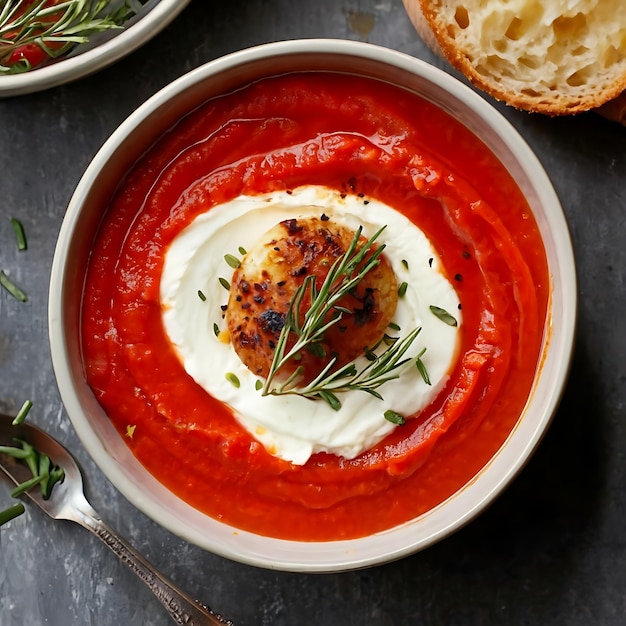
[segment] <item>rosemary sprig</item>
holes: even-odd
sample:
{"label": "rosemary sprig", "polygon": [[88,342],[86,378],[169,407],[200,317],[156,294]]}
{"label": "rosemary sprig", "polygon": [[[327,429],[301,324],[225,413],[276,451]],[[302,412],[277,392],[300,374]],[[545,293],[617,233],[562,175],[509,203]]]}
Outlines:
{"label": "rosemary sprig", "polygon": [[[284,381],[276,382],[277,373],[292,359],[296,359],[304,349],[324,357],[322,344],[326,332],[338,323],[348,311],[339,304],[340,300],[356,288],[366,274],[379,264],[384,244],[373,250],[373,246],[383,230],[384,226],[358,249],[358,244],[362,231],[360,226],[349,247],[333,264],[319,289],[314,275],[307,275],[291,300],[262,392],[263,396],[272,395],[294,394],[313,399],[322,399],[337,411],[342,405],[336,394],[350,390],[364,391],[382,399],[377,390],[381,385],[400,376],[404,366],[416,360],[411,358],[402,358],[422,328],[416,328],[404,338],[388,342],[388,348],[378,356],[371,350],[367,351],[369,362],[359,372],[354,361],[334,370],[338,358],[333,357],[312,381],[302,387],[298,384],[303,372],[303,366],[297,367]],[[309,308],[303,313],[302,305],[307,293],[310,298]],[[289,349],[288,342],[295,335],[295,341]]]}
{"label": "rosemary sprig", "polygon": [[[121,29],[124,22],[137,12],[137,0],[126,0],[122,6],[111,9],[112,0],[65,0],[56,4],[49,4],[47,0],[34,0],[30,2],[23,0],[7,0],[0,10],[0,73],[19,73],[32,69],[30,62],[25,57],[16,63],[6,64],[6,61],[14,51],[32,44],[39,46],[48,57],[55,58],[67,53],[74,45],[88,42],[89,36],[94,33],[114,29]],[[108,13],[100,15],[105,9],[109,9]]]}

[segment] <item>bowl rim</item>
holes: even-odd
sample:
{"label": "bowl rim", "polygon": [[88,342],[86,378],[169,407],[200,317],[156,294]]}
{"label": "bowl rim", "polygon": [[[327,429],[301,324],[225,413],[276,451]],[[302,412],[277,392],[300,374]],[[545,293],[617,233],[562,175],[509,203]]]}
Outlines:
{"label": "bowl rim", "polygon": [[[461,528],[485,509],[521,471],[541,440],[556,411],[568,377],[572,357],[577,315],[577,281],[573,249],[567,222],[559,200],[546,172],[526,142],[506,118],[477,93],[448,73],[407,54],[368,43],[335,39],[306,39],[269,43],[232,53],[205,64],[180,77],[156,93],[122,122],[100,149],[83,174],[70,201],[59,234],[51,271],[49,301],[49,337],[54,371],[63,403],[79,438],[99,468],[122,494],[146,515],[181,538],[220,556],[258,567],[295,572],[332,572],[353,570],[393,561],[426,548]],[[129,475],[95,431],[88,419],[73,380],[67,342],[63,293],[68,262],[66,255],[82,205],[98,172],[128,135],[148,117],[187,90],[217,74],[251,63],[283,56],[320,53],[362,59],[399,69],[446,90],[452,100],[462,103],[472,118],[487,123],[505,143],[532,183],[537,199],[546,210],[544,227],[556,238],[550,243],[556,256],[558,275],[552,275],[552,298],[549,304],[549,354],[544,346],[542,376],[531,393],[527,409],[540,400],[540,405],[530,420],[527,410],[498,452],[468,484],[441,504],[423,515],[392,529],[363,538],[330,542],[297,542],[259,536],[232,528],[200,514],[217,539],[192,525],[195,509],[186,508],[185,528],[181,527],[181,519],[147,496],[146,491],[129,479]],[[425,532],[416,530],[418,524]]]}
{"label": "bowl rim", "polygon": [[79,79],[98,71],[114,63],[143,45],[162,30],[188,5],[191,0],[159,0],[151,8],[146,5],[147,11],[125,28],[106,40],[77,54],[64,57],[53,63],[19,74],[0,75],[0,97],[18,96],[44,90]]}

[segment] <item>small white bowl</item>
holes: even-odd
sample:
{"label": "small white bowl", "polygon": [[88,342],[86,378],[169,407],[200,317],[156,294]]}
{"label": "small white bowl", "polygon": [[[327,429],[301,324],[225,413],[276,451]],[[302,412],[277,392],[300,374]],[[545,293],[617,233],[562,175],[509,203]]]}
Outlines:
{"label": "small white bowl", "polygon": [[67,56],[61,57],[50,64],[19,74],[0,75],[0,97],[17,96],[44,90],[79,79],[102,69],[116,62],[148,41],[166,27],[186,6],[190,0],[150,0],[139,14],[130,19],[123,29],[92,35],[89,43],[77,45]]}
{"label": "small white bowl", "polygon": [[[166,528],[198,546],[228,558],[261,567],[290,571],[327,572],[361,568],[394,560],[432,545],[467,523],[493,501],[514,478],[536,448],[556,409],[568,374],[576,321],[576,272],[568,228],[560,203],[546,174],[533,152],[508,122],[478,95],[449,75],[415,58],[374,45],[340,40],[306,40],[275,43],[238,52],[204,65],[173,82],[146,102],[117,129],[89,165],[72,198],[60,232],[51,274],[49,317],[52,359],[61,395],[73,425],[91,456],[111,481],[134,505]],[[210,97],[228,92],[262,77],[298,70],[345,71],[390,82],[411,90],[445,110],[477,135],[507,168],[527,198],[543,238],[552,282],[545,341],[533,391],[522,417],[500,450],[472,481],[433,510],[401,526],[359,539],[330,542],[303,542],[279,540],[240,531],[204,515],[178,498],[150,475],[133,456],[96,401],[84,378],[78,329],[80,297],[90,247],[102,215],[123,175],[154,140],[186,113]]]}

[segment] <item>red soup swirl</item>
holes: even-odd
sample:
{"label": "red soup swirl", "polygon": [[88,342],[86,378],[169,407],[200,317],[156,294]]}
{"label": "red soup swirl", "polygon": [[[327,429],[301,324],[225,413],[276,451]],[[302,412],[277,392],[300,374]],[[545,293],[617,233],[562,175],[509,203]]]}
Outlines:
{"label": "red soup swirl", "polygon": [[[316,72],[270,77],[205,103],[164,134],[133,168],[113,198],[94,243],[82,301],[81,327],[85,375],[96,397],[136,457],[164,485],[199,510],[238,529],[290,540],[325,541],[354,538],[385,530],[421,515],[465,486],[498,450],[518,421],[530,393],[540,357],[549,296],[549,280],[543,243],[529,205],[503,165],[471,132],[434,105],[403,89],[362,77]],[[233,410],[190,376],[165,326],[161,286],[167,254],[180,234],[200,216],[221,210],[236,198],[295,193],[308,185],[326,189],[357,206],[383,203],[424,233],[459,305],[447,315],[461,319],[453,362],[428,403],[411,414],[387,415],[387,421],[402,418],[365,449],[353,455],[333,452],[334,448],[315,448],[308,460],[292,462],[239,421]],[[390,247],[385,260],[360,291],[351,290],[350,297],[359,301],[360,316],[353,319],[355,332],[382,333],[406,287],[398,270],[393,274]],[[324,211],[308,219],[318,237],[308,248],[322,251],[312,264],[323,274],[349,244],[354,231],[328,225]],[[231,347],[235,341],[263,386],[270,365],[257,350],[246,350],[248,338],[231,310],[223,325],[205,326],[215,341]],[[264,298],[248,295],[247,273],[256,271],[253,261],[240,268],[234,260],[224,288],[224,309],[237,305],[253,306]],[[295,214],[275,237],[272,249],[290,245],[291,254],[304,254]],[[286,317],[284,311],[260,314],[274,336],[266,342],[273,350]],[[321,342],[304,354],[309,361],[325,356],[329,348]],[[332,353],[341,357],[340,324]],[[349,362],[359,341],[354,340],[344,356]],[[357,311],[344,299],[341,314]],[[237,240],[219,255],[237,251]],[[265,398],[258,389],[255,401],[261,407]]]}

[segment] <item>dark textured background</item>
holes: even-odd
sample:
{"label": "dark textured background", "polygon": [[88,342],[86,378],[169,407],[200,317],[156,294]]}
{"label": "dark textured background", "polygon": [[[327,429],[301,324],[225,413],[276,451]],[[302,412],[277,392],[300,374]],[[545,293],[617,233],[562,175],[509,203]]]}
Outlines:
{"label": "dark textured background", "polygon": [[[299,575],[260,570],[223,560],[182,541],[152,522],[123,499],[93,464],[78,441],[61,404],[53,376],[47,338],[47,285],[56,236],[68,201],[85,166],[111,132],[138,105],[171,80],[209,60],[240,48],[271,41],[304,37],[331,37],[364,40],[391,47],[442,66],[418,40],[399,0],[194,0],[171,26],[138,51],[112,67],[80,81],[45,92],[0,101],[0,264],[31,296],[25,305],[0,292],[0,410],[13,414],[26,397],[35,401],[31,419],[50,430],[76,453],[85,471],[89,499],[105,519],[178,584],[241,626],[388,625],[614,625],[626,623],[626,418],[626,296],[624,290],[626,243],[626,130],[590,113],[567,119],[550,119],[498,107],[533,147],[554,183],[570,225],[579,269],[579,326],[573,370],[561,407],[542,445],[523,472],[491,508],[464,529],[434,547],[396,563],[359,572],[331,575]],[[24,516],[0,530],[0,625],[5,626],[138,625],[165,626],[170,621],[152,595],[96,538],[72,523],[53,522],[31,507]],[[29,251],[17,253],[9,219],[12,214],[23,221],[29,240]],[[10,501],[6,487],[0,484],[0,508]]]}

